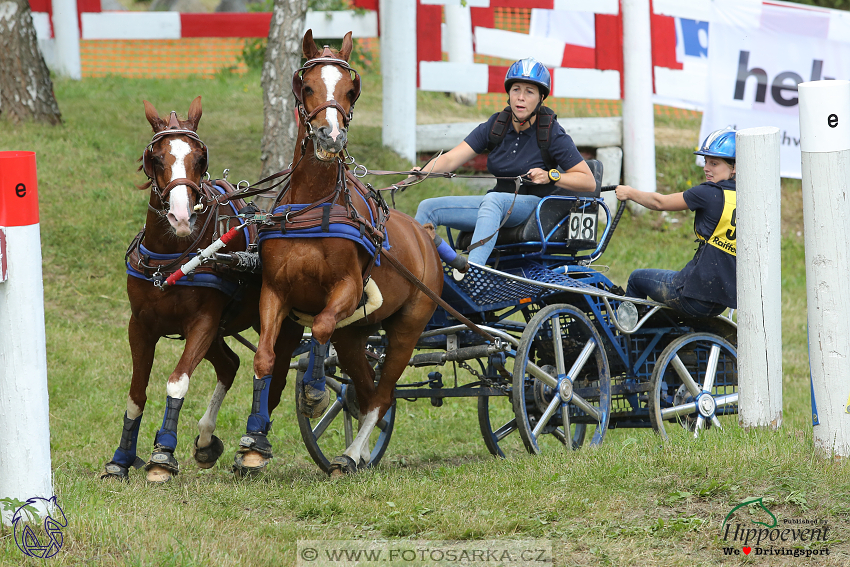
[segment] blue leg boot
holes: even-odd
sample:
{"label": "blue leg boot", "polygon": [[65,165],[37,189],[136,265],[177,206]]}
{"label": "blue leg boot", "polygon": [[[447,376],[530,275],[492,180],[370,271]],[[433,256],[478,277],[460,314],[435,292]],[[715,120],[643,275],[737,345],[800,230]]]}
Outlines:
{"label": "blue leg boot", "polygon": [[[167,396],[166,409],[161,429],[156,433],[155,444],[151,459],[145,466],[145,470],[149,472],[155,467],[160,467],[172,475],[178,474],[179,470],[178,463],[173,454],[177,444],[177,425],[179,417],[179,413],[184,401],[182,398],[178,399]],[[162,481],[170,480],[170,475],[163,475]],[[148,480],[159,481],[152,478],[149,473]]]}
{"label": "blue leg boot", "polygon": [[330,347],[330,342],[323,345],[318,343],[315,339],[311,339],[311,347],[308,366],[302,377],[301,384],[296,384],[296,407],[301,414],[312,419],[320,417],[328,407],[330,398],[329,393],[326,388],[325,381],[324,363]]}
{"label": "blue leg boot", "polygon": [[104,479],[113,478],[126,481],[129,480],[128,472],[130,467],[139,468],[144,465],[144,461],[139,458],[136,453],[137,441],[142,414],[134,419],[128,419],[126,411],[124,417],[122,434],[118,449],[116,450],[112,460],[105,464],[105,471],[99,478]]}
{"label": "blue leg boot", "polygon": [[466,273],[469,267],[468,260],[465,256],[459,254],[446,243],[439,235],[434,235],[434,241],[441,259],[448,265],[462,273]]}
{"label": "blue leg boot", "polygon": [[240,440],[240,446],[235,456],[233,471],[238,476],[245,476],[257,473],[267,466],[269,460],[273,458],[272,447],[267,437],[271,424],[270,416],[268,408],[268,400],[272,375],[267,375],[260,379],[254,379],[253,391],[252,412],[249,416],[246,427],[246,433]]}

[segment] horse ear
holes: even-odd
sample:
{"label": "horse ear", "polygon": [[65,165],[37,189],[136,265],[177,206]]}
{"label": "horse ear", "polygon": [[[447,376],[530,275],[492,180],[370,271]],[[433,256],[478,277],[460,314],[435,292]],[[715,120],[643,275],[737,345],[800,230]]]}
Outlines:
{"label": "horse ear", "polygon": [[166,125],[165,121],[160,118],[158,113],[154,106],[146,100],[143,100],[145,111],[145,116],[152,127],[155,134],[156,133],[164,129]]}
{"label": "horse ear", "polygon": [[188,120],[191,124],[191,128],[193,131],[197,131],[198,125],[202,115],[201,96],[197,96],[193,101],[190,106],[188,114]]}
{"label": "horse ear", "polygon": [[308,29],[305,34],[303,39],[302,46],[303,54],[306,59],[309,60],[319,56],[320,51],[314,41],[312,33],[312,29]]}
{"label": "horse ear", "polygon": [[350,31],[343,37],[342,45],[339,53],[340,57],[346,61],[349,61],[350,55],[352,51],[353,47],[352,36],[352,32]]}

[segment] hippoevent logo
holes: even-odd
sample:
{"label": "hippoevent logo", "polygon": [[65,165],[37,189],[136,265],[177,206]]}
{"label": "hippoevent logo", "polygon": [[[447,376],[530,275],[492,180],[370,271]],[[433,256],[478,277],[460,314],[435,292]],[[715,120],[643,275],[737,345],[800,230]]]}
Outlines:
{"label": "hippoevent logo", "polygon": [[[64,542],[62,528],[67,528],[67,520],[63,511],[56,501],[56,495],[49,499],[41,498],[30,498],[16,510],[12,518],[15,540],[18,547],[25,555],[41,559],[53,557],[61,548]],[[46,515],[42,523],[44,534],[38,528],[40,519],[39,510]]]}
{"label": "hippoevent logo", "polygon": [[[807,557],[829,555],[829,548],[823,546],[828,540],[829,527],[824,520],[816,519],[784,519],[780,521],[765,505],[762,497],[745,501],[734,507],[727,515],[721,527],[721,537],[724,542],[723,553],[727,555],[780,556]],[[736,512],[742,508],[749,513],[753,513],[758,519],[738,520]]]}

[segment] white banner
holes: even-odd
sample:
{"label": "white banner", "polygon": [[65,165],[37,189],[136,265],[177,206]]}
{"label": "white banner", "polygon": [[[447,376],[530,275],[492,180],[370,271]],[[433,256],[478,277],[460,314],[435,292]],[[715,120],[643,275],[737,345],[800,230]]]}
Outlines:
{"label": "white banner", "polygon": [[737,0],[714,0],[709,43],[707,99],[700,134],[701,141],[713,130],[729,126],[739,129],[763,126],[774,126],[780,129],[780,170],[782,177],[801,178],[800,135],[797,86],[800,82],[850,78],[850,37],[835,40],[836,35],[829,30],[845,23],[831,11],[782,6]]}

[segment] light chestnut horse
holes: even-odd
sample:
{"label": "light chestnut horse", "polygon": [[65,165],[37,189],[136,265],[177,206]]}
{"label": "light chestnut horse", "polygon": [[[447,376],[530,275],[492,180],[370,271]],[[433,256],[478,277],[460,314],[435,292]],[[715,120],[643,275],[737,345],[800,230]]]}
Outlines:
{"label": "light chestnut horse", "polygon": [[[292,316],[312,326],[310,365],[296,396],[298,411],[315,418],[327,407],[328,393],[324,383],[324,359],[332,342],[342,369],[353,381],[359,405],[360,429],[350,446],[331,462],[331,475],[350,473],[368,464],[370,456],[369,435],[393,402],[393,390],[410,358],[417,340],[435,310],[435,303],[393,267],[384,255],[376,266],[368,245],[335,233],[333,228],[347,222],[380,249],[385,235],[390,254],[439,296],[444,274],[432,239],[413,218],[394,210],[385,217],[375,195],[371,197],[342,162],[353,108],[360,91],[360,77],[347,63],[352,50],[351,32],[344,37],[341,50],[319,49],[308,30],[302,44],[306,64],[293,77],[293,91],[299,102],[300,121],[290,188],[279,197],[275,218],[284,224],[285,238],[281,238],[280,224],[260,237],[263,280],[260,302],[261,326],[259,345],[254,359],[255,381],[270,382],[272,372],[289,364],[289,355],[301,340],[303,327],[293,323]],[[364,353],[369,335],[381,326],[388,342],[378,381]],[[267,447],[268,413],[261,410],[246,437]],[[299,237],[298,227],[314,225],[314,232],[324,216],[330,237]],[[365,281],[367,290],[369,308],[363,305]],[[255,398],[255,407],[264,403],[261,395]],[[255,392],[263,392],[265,387],[255,386]]]}

